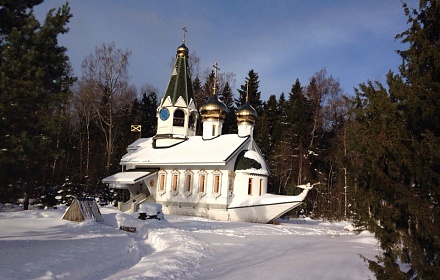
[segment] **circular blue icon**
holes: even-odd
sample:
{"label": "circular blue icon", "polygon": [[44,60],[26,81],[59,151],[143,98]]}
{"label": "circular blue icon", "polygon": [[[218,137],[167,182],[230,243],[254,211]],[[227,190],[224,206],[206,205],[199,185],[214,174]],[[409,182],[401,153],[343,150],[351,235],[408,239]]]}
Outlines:
{"label": "circular blue icon", "polygon": [[166,108],[162,108],[159,113],[160,119],[163,121],[167,120],[169,118],[170,114],[168,109]]}

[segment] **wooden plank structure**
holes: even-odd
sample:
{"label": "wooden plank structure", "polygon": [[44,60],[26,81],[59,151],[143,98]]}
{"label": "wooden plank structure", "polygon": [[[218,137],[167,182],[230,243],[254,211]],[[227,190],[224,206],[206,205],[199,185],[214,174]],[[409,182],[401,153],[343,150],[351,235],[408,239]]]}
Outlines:
{"label": "wooden plank structure", "polygon": [[102,222],[103,219],[96,201],[92,198],[76,197],[71,204],[67,209],[62,218],[71,221],[80,222],[86,220],[93,220],[97,222]]}

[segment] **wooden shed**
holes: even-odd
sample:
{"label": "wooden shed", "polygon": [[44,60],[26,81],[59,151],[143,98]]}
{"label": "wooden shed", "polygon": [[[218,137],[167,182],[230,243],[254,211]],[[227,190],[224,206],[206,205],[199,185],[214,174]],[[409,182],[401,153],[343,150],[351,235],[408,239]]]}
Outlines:
{"label": "wooden shed", "polygon": [[98,206],[94,198],[90,198],[76,197],[71,204],[67,209],[62,218],[71,221],[80,222],[86,220],[93,220],[97,222],[103,221],[103,219]]}

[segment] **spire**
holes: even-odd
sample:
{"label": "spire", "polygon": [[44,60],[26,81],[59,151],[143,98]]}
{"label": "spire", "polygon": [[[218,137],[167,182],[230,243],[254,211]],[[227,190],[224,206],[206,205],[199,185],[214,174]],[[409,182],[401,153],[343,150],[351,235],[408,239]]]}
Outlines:
{"label": "spire", "polygon": [[169,82],[162,101],[161,106],[169,99],[172,103],[168,105],[175,105],[180,99],[184,101],[187,106],[192,102],[194,102],[193,93],[193,88],[189,68],[189,60],[188,62],[189,54],[188,56],[189,51],[185,44],[186,31],[186,27],[182,27],[183,33],[182,45],[178,47],[176,57],[176,59]]}

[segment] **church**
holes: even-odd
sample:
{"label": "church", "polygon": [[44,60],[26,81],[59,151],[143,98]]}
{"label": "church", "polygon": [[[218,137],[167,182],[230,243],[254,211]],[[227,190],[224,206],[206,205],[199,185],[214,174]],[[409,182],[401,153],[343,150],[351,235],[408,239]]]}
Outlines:
{"label": "church", "polygon": [[[130,200],[118,203],[118,209],[123,212],[132,213],[136,212],[142,203],[151,202],[161,203],[164,214],[195,216],[224,221],[239,221],[268,223],[301,204],[312,187],[310,184],[299,186],[304,189],[299,196],[290,196],[267,194],[269,172],[264,159],[253,137],[254,126],[257,115],[256,110],[247,101],[236,111],[236,117],[238,130],[238,134],[221,134],[228,107],[218,97],[215,86],[212,95],[198,111],[193,95],[193,87],[188,63],[189,53],[184,40],[177,49],[176,60],[164,95],[157,109],[157,134],[150,138],[141,138],[128,146],[127,153],[120,159],[121,171],[102,180],[111,188],[126,189],[130,192]],[[197,125],[201,121],[203,128],[202,135],[196,135]],[[218,70],[215,64],[215,79]]]}

